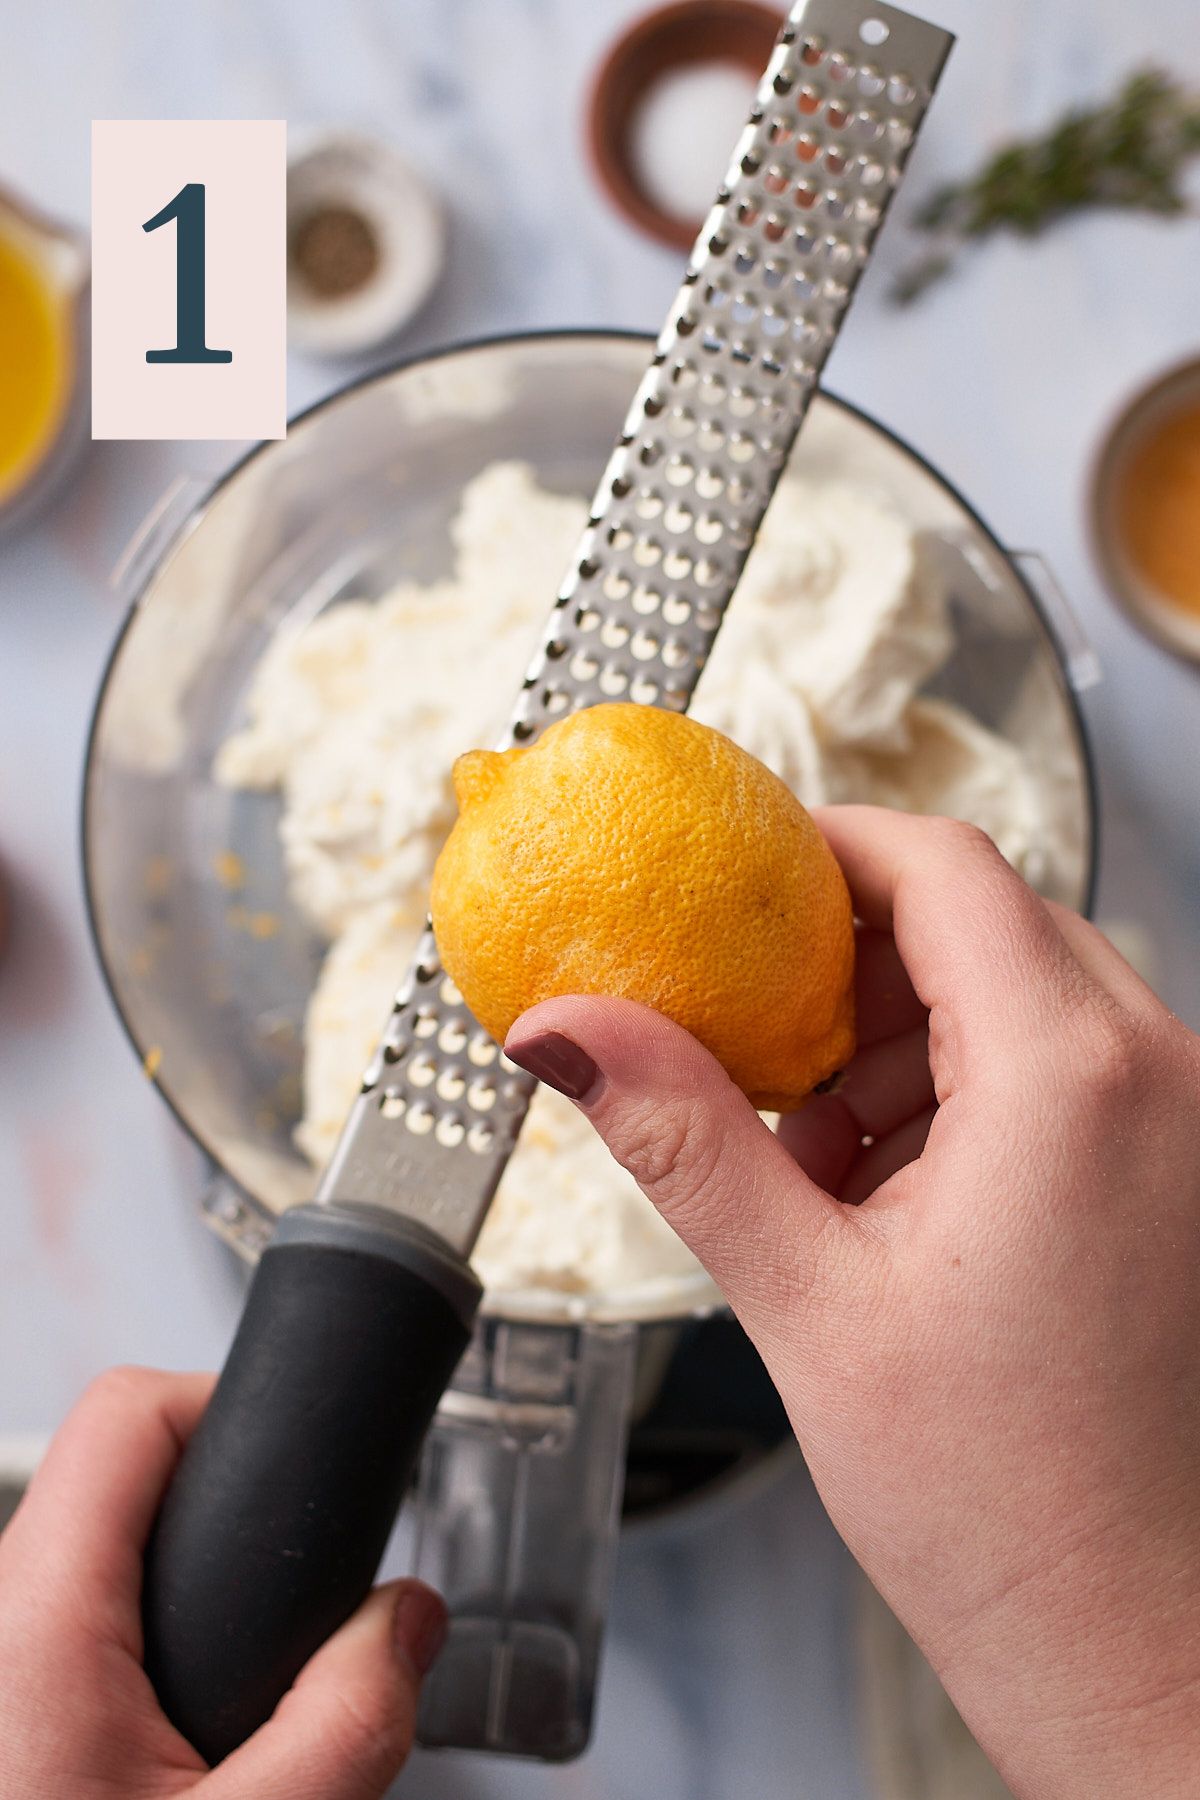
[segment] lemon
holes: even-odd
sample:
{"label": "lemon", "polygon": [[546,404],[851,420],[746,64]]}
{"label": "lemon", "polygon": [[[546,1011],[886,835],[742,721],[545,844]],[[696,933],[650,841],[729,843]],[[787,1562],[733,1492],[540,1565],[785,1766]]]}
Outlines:
{"label": "lemon", "polygon": [[637,1000],[678,1022],[706,1046],[759,1110],[792,1110],[848,1061],[854,1048],[852,907],[842,872],[809,814],[777,776],[722,734],[680,714],[624,703],[594,706],[554,724],[533,747],[471,752],[457,759],[453,774],[460,815],[435,866],[430,907],[443,964],[481,1024],[500,1042],[523,1010],[547,998],[571,994],[607,995]]}

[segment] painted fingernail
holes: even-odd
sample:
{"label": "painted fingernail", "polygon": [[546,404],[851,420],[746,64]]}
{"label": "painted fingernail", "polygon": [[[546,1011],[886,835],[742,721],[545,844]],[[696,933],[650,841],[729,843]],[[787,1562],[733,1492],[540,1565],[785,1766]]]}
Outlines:
{"label": "painted fingernail", "polygon": [[576,1101],[593,1098],[600,1089],[602,1078],[596,1064],[579,1046],[560,1033],[550,1032],[535,1036],[517,1044],[506,1043],[505,1052],[509,1059],[557,1091]]}
{"label": "painted fingernail", "polygon": [[397,1601],[393,1621],[394,1640],[400,1653],[409,1660],[419,1676],[424,1676],[432,1666],[444,1646],[448,1629],[448,1617],[444,1602],[434,1591],[417,1582],[402,1591]]}

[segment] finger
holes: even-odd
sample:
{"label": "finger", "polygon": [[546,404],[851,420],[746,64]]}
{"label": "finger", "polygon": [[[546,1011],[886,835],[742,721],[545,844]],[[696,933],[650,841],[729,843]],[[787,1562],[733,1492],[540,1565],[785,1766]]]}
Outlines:
{"label": "finger", "polygon": [[864,1136],[882,1138],[934,1103],[934,1082],[929,1060],[927,1027],[923,1024],[912,1030],[868,1046],[856,1053],[837,1092],[816,1097],[797,1112],[782,1118],[776,1135],[810,1177],[831,1194],[840,1195],[842,1181],[861,1148]]}
{"label": "finger", "polygon": [[215,1377],[208,1374],[179,1374],[125,1366],[111,1370],[93,1382],[55,1436],[5,1537],[18,1578],[36,1581],[48,1601],[66,1596],[72,1616],[93,1634],[115,1641],[137,1656],[141,1656],[140,1595],[142,1552],[168,1480],[211,1392]]}
{"label": "finger", "polygon": [[860,926],[856,933],[855,1003],[857,1040],[859,1048],[912,1029],[927,1022],[927,1010],[916,994],[892,935]]}
{"label": "finger", "polygon": [[[834,1094],[821,1097],[836,1100],[850,1115],[859,1135],[884,1136],[934,1101],[934,1085],[929,1058],[928,1028],[923,1024],[900,1035],[870,1045],[855,1054]],[[779,1134],[783,1142],[789,1143],[789,1120],[802,1121],[811,1109],[811,1104],[781,1121]]]}
{"label": "finger", "polygon": [[613,1153],[713,1276],[762,1350],[788,1320],[794,1333],[798,1306],[851,1257],[859,1233],[836,1204],[806,1177],[713,1057],[689,1033],[645,1007],[623,1000],[574,997],[545,1001],[515,1022],[504,1048],[511,1059],[576,1100]]}
{"label": "finger", "polygon": [[812,1096],[799,1111],[781,1117],[776,1128],[776,1135],[802,1171],[821,1189],[836,1198],[849,1171],[862,1148],[862,1128],[837,1093]]}
{"label": "finger", "polygon": [[891,930],[917,995],[928,1008],[943,1008],[947,1017],[969,1029],[970,1038],[994,1065],[994,1049],[1028,1043],[1032,1035],[1053,1027],[1079,1003],[1085,977],[1042,901],[1017,875],[982,831],[956,821],[914,816],[882,808],[849,806],[818,809],[814,814],[846,876],[857,916],[874,930]]}
{"label": "finger", "polygon": [[931,1107],[902,1125],[895,1131],[864,1149],[848,1173],[840,1192],[840,1201],[849,1206],[858,1206],[871,1200],[890,1178],[920,1157],[924,1151],[937,1108]]}
{"label": "finger", "polygon": [[434,1592],[417,1581],[400,1581],[377,1588],[358,1611],[310,1660],[271,1718],[203,1783],[204,1800],[363,1800],[379,1800],[402,1766],[412,1745],[421,1680],[440,1652],[446,1633],[446,1607]]}

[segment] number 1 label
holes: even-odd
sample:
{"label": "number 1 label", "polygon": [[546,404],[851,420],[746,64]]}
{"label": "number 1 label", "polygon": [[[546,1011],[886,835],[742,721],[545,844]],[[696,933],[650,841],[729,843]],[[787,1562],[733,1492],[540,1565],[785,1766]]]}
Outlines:
{"label": "number 1 label", "polygon": [[92,431],[94,438],[239,440],[284,437],[286,428],[286,127],[284,121],[112,120],[92,122]]}
{"label": "number 1 label", "polygon": [[205,343],[205,185],[189,181],[154,217],[143,224],[144,232],[152,232],[172,220],[176,221],[176,344],[171,350],[156,349],[145,352],[147,363],[230,363],[233,353],[226,349],[210,349]]}

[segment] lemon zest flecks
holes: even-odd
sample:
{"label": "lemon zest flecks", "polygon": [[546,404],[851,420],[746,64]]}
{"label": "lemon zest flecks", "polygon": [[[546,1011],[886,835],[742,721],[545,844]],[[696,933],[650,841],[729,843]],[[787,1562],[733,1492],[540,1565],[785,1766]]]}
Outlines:
{"label": "lemon zest flecks", "polygon": [[143,874],[143,883],[146,896],[151,899],[161,898],[165,896],[171,887],[173,876],[173,866],[170,857],[159,855],[148,858],[145,864]]}
{"label": "lemon zest flecks", "polygon": [[232,850],[224,850],[217,853],[213,860],[213,868],[219,882],[229,891],[236,891],[244,887],[246,879],[246,870],[243,860]]}

